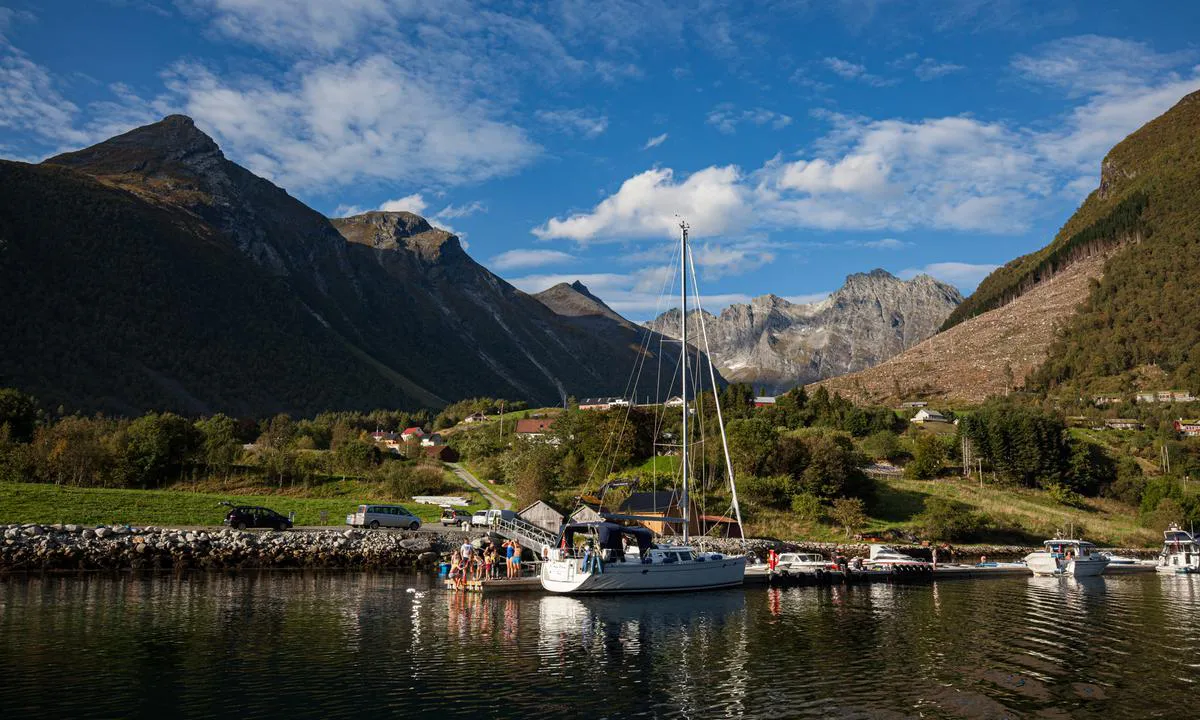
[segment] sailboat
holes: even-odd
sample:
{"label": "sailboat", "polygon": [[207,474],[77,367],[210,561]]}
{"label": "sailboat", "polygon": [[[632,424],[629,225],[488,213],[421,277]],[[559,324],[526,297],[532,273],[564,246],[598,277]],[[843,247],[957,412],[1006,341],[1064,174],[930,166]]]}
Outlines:
{"label": "sailboat", "polygon": [[[692,510],[689,499],[688,370],[688,272],[694,268],[689,251],[687,222],[681,222],[680,250],[681,300],[681,356],[680,393],[682,413],[682,436],[680,446],[682,477],[680,498],[681,518],[669,518],[606,514],[600,520],[570,523],[563,526],[557,547],[541,566],[540,579],[543,588],[550,592],[572,594],[604,594],[695,591],[739,586],[744,582],[746,557],[699,551],[687,542]],[[651,520],[682,523],[682,543],[655,543],[654,534],[647,527],[623,525],[619,521]],[[741,523],[733,475],[719,402],[716,408],[735,516],[740,530]],[[587,536],[586,549],[578,549],[574,540],[581,535]],[[709,362],[709,375],[716,396],[715,374]]]}

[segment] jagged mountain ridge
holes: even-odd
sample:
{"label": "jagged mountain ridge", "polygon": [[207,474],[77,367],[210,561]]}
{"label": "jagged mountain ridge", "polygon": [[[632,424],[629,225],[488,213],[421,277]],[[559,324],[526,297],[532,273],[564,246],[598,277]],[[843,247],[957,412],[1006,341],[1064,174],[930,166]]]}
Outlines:
{"label": "jagged mountain ridge", "polygon": [[559,404],[566,396],[623,392],[639,354],[636,344],[596,336],[483,268],[466,254],[455,236],[409,213],[373,213],[332,221],[225,157],[218,146],[188,118],[177,115],[35,166],[3,161],[4,188],[0,190],[0,318],[7,326],[0,376],[55,405],[130,414],[153,409],[262,415],[280,411],[306,414],[325,409],[434,406],[472,395],[515,396],[536,403]]}
{"label": "jagged mountain ridge", "polygon": [[[958,290],[923,274],[905,282],[880,269],[848,276],[844,285],[824,300],[810,304],[796,304],[774,295],[756,297],[748,304],[733,304],[716,317],[705,310],[705,321],[714,362],[727,380],[746,382],[770,392],[781,392],[797,385],[860,370],[874,365],[931,336],[962,298]],[[679,337],[679,310],[673,309],[646,324],[649,328],[672,337]],[[689,331],[693,344],[701,345],[697,310],[689,313]]]}
{"label": "jagged mountain ridge", "polygon": [[[1200,316],[1194,300],[1200,288],[1200,108],[1200,92],[1193,92],[1117,144],[1101,162],[1099,184],[1045,248],[1013,260],[985,279],[939,335],[873,369],[820,383],[862,400],[877,402],[916,398],[942,398],[951,402],[973,402],[1015,386],[1077,398],[1095,394],[1125,394],[1136,390],[1173,388],[1200,391]],[[1143,377],[1157,378],[1154,385],[1142,386]]]}

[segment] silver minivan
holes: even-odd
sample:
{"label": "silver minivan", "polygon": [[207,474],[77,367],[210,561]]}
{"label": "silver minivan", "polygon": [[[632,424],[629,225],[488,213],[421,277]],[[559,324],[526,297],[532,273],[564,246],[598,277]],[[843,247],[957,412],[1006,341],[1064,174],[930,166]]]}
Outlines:
{"label": "silver minivan", "polygon": [[346,516],[346,523],[353,527],[367,528],[394,527],[415,530],[419,529],[421,525],[421,520],[403,506],[395,505],[359,505],[356,512]]}

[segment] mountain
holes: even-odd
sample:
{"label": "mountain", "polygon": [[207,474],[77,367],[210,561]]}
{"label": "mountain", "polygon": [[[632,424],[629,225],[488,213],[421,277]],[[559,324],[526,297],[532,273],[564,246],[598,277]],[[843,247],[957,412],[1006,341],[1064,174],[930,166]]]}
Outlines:
{"label": "mountain", "polygon": [[533,296],[559,315],[572,318],[602,318],[631,327],[630,323],[606,305],[602,300],[591,293],[583,283],[576,281],[570,284],[560,283]]}
{"label": "mountain", "polygon": [[[560,404],[566,396],[623,392],[633,367],[648,354],[638,348],[645,332],[636,331],[620,344],[600,338],[473,262],[455,236],[410,213],[372,213],[331,221],[277,187],[225,158],[219,147],[187,117],[175,115],[80,151],[59,155],[39,165],[0,161],[0,381],[32,392],[50,406],[131,414],[153,409],[262,415],[283,411],[304,415],[327,409],[438,406],[463,397],[483,395],[518,397],[535,403]],[[647,379],[637,390],[654,392]]]}
{"label": "mountain", "polygon": [[1046,247],[1011,261],[991,274],[946,321],[943,333],[874,369],[821,384],[858,396],[894,399],[898,385],[904,396],[923,396],[972,401],[1012,386],[1079,396],[1170,388],[1200,390],[1200,306],[1194,301],[1200,289],[1200,142],[1200,95],[1197,91],[1114,146],[1101,163],[1099,184]]}
{"label": "mountain", "polygon": [[[904,282],[882,269],[848,276],[844,285],[826,299],[812,304],[796,304],[771,294],[757,297],[748,304],[731,305],[717,317],[705,311],[704,317],[712,356],[722,375],[730,381],[746,382],[770,392],[782,392],[794,386],[871,367],[930,336],[963,298],[956,289],[923,274]],[[653,330],[677,338],[679,334],[679,310],[668,311],[646,325]],[[689,332],[697,345],[702,347],[698,311],[689,312]]]}

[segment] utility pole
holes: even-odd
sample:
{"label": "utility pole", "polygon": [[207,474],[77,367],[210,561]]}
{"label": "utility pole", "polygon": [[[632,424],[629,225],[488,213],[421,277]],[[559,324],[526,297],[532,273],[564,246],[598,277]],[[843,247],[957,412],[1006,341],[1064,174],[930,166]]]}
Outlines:
{"label": "utility pole", "polygon": [[504,402],[502,399],[500,403],[499,426],[499,438],[502,442],[503,434],[504,410]]}

